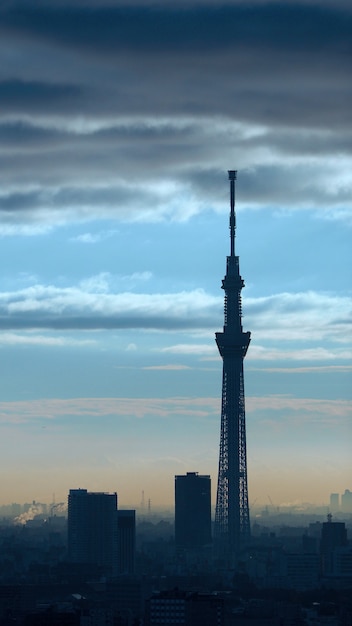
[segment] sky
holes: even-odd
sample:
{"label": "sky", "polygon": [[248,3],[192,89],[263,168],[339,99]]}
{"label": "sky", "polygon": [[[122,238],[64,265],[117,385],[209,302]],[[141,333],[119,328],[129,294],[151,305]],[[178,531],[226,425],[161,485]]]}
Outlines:
{"label": "sky", "polygon": [[118,492],[120,506],[139,506],[143,498],[154,506],[173,505],[175,475],[193,471],[211,475],[215,503],[220,430],[222,362],[215,345],[215,332],[223,329],[223,294],[221,284],[230,252],[228,170],[236,169],[236,252],[246,286],[243,290],[243,328],[253,336],[245,361],[245,376],[249,505],[327,504],[330,493],[352,489],[351,456],[352,418],[351,414],[352,120],[352,7],[347,0],[225,1],[189,0],[177,3],[105,0],[5,0],[0,7],[0,451],[1,475],[0,503],[65,501],[70,488]]}

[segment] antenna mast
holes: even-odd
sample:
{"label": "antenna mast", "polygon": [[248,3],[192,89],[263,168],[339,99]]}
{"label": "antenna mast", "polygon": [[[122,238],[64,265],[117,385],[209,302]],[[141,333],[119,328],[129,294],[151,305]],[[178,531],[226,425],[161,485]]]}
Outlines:
{"label": "antenna mast", "polygon": [[235,256],[235,233],[236,228],[235,205],[235,181],[237,177],[237,170],[229,170],[228,174],[230,182],[230,228],[231,250],[231,257]]}

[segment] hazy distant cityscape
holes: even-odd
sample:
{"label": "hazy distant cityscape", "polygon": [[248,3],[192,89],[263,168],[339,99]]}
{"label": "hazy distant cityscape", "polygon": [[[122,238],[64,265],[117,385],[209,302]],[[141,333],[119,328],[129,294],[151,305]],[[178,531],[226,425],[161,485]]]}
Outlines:
{"label": "hazy distant cityscape", "polygon": [[[259,518],[271,520],[278,515],[314,515],[326,517],[328,513],[346,519],[352,514],[352,491],[346,489],[342,494],[334,493],[327,495],[326,502],[319,505],[305,502],[297,503],[286,503],[279,505],[273,503],[269,497],[261,503],[254,502],[250,508],[252,519]],[[32,500],[31,502],[0,504],[0,518],[9,518],[14,524],[24,524],[29,520],[37,517],[44,519],[49,516],[67,515],[67,500],[62,502],[39,502]],[[153,518],[168,519],[174,517],[174,507],[164,506],[156,506],[141,493],[141,500],[137,503],[123,503],[123,508],[134,508],[140,518],[148,516]],[[214,505],[212,508],[214,513]]]}
{"label": "hazy distant cityscape", "polygon": [[210,477],[193,472],[175,477],[175,508],[154,510],[150,501],[143,499],[134,510],[118,502],[118,494],[71,489],[65,502],[12,504],[0,506],[0,623],[45,624],[84,624],[103,624],[107,621],[122,626],[137,624],[174,624],[271,625],[312,624],[349,625],[352,614],[350,591],[352,587],[352,492],[346,489],[343,494],[332,493],[327,504],[320,507],[309,505],[276,508],[273,503],[251,508],[251,542],[242,550],[239,568],[232,572],[220,569],[212,550],[212,531],[214,516],[210,495]]}

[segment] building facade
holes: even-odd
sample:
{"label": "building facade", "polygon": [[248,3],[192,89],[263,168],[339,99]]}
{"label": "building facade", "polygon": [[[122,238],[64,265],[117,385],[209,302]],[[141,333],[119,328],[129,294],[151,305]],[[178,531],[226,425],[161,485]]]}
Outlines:
{"label": "building facade", "polygon": [[176,589],[166,591],[162,591],[154,594],[146,601],[144,622],[145,626],[165,626],[169,625],[178,626],[224,626],[225,622],[225,606],[224,599],[216,594],[196,593],[191,593]]}
{"label": "building facade", "polygon": [[132,575],[135,571],[135,561],[136,539],[136,527],[135,510],[126,510],[118,510],[118,569],[120,574],[125,574]]}
{"label": "building facade", "polygon": [[175,542],[177,548],[196,549],[202,548],[211,544],[211,480],[209,475],[200,475],[196,472],[189,472],[185,475],[179,475],[175,476]]}
{"label": "building facade", "polygon": [[347,488],[343,494],[341,494],[341,508],[342,512],[347,513],[352,513],[352,492],[348,489]]}
{"label": "building facade", "polygon": [[118,533],[117,510],[117,493],[89,492],[85,489],[73,489],[69,491],[68,502],[68,558],[71,563],[80,564],[88,564],[98,566],[105,576],[115,576],[118,572]]}
{"label": "building facade", "polygon": [[336,549],[343,548],[348,545],[346,524],[342,522],[333,522],[331,514],[328,514],[328,521],[323,523],[322,526],[320,547],[321,563],[321,571],[323,576],[327,576],[331,575],[333,571],[334,553]]}

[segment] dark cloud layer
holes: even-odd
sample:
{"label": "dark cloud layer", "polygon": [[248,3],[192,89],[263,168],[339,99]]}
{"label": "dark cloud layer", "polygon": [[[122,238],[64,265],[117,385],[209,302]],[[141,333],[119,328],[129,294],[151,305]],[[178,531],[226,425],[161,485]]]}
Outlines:
{"label": "dark cloud layer", "polygon": [[[231,166],[242,170],[242,197],[245,204],[298,205],[302,207],[331,206],[331,210],[350,204],[351,119],[352,11],[348,3],[312,0],[308,2],[226,2],[221,4],[189,2],[176,6],[148,2],[132,3],[81,1],[76,3],[11,1],[0,6],[0,209],[3,224],[61,224],[67,221],[112,217],[116,219],[184,219],[209,207],[218,208],[222,200],[223,172]],[[188,209],[176,206],[164,184],[187,200]]]}
{"label": "dark cloud layer", "polygon": [[42,110],[47,110],[47,107],[53,106],[56,103],[70,100],[78,95],[80,91],[77,86],[57,84],[50,84],[37,81],[27,81],[13,79],[11,80],[5,80],[0,82],[0,100],[2,105],[2,109],[6,110],[9,105],[12,109],[23,109],[23,101],[30,110],[34,105],[37,110],[39,105]]}
{"label": "dark cloud layer", "polygon": [[194,6],[190,4],[188,8],[178,8],[174,6],[154,7],[141,6],[123,7],[102,6],[88,7],[31,6],[20,3],[16,6],[1,9],[1,23],[12,31],[57,42],[64,46],[85,47],[110,54],[114,51],[155,52],[181,53],[190,51],[210,53],[231,49],[235,50],[244,46],[259,49],[296,50],[297,43],[307,51],[335,51],[337,46],[351,53],[351,39],[352,15],[348,10],[324,6],[291,4],[293,3],[250,3],[240,5]]}

